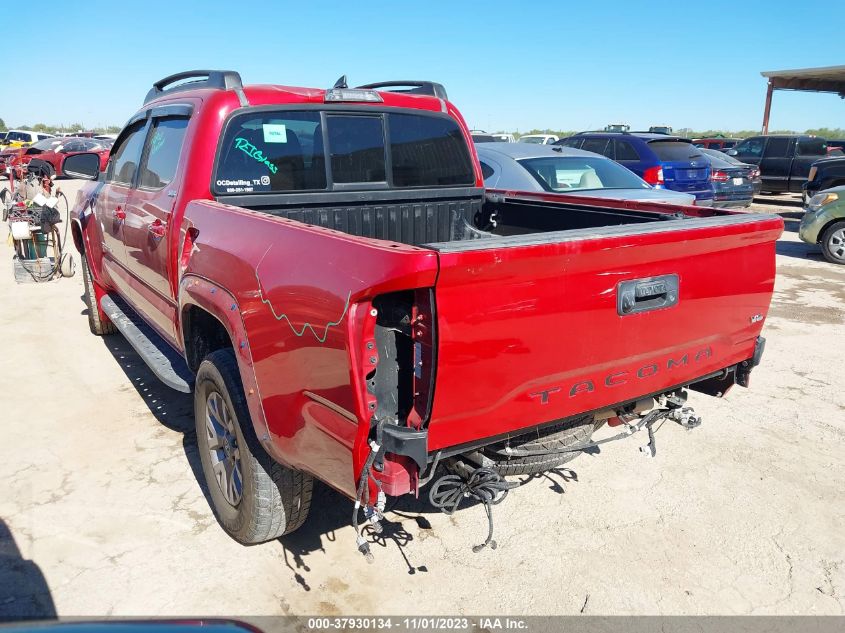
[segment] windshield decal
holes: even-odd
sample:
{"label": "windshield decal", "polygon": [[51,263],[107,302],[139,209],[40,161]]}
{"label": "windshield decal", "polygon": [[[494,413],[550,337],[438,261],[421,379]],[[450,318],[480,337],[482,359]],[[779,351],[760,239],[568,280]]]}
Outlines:
{"label": "windshield decal", "polygon": [[154,155],[164,144],[164,136],[163,132],[159,129],[157,129],[151,140],[150,155]]}
{"label": "windshield decal", "polygon": [[293,333],[298,337],[302,337],[307,329],[310,329],[316,340],[322,344],[327,340],[328,332],[331,327],[338,326],[343,320],[347,313],[351,299],[351,289],[348,293],[343,310],[341,314],[336,321],[332,321],[326,324],[321,336],[318,332],[309,322],[305,322],[299,332],[286,313],[277,314],[270,300],[266,298],[263,292],[263,287],[260,281],[258,272],[261,264],[272,247],[268,247],[264,254],[256,266],[255,271],[255,276],[258,287],[260,301],[268,306],[272,315],[277,321],[286,320]]}
{"label": "windshield decal", "polygon": [[245,139],[241,137],[236,137],[234,142],[235,148],[242,151],[258,162],[264,164],[272,174],[277,174],[278,167],[270,162],[269,158],[265,157],[262,151]]}
{"label": "windshield decal", "polygon": [[287,139],[286,124],[274,124],[266,123],[262,125],[264,141],[266,143],[287,143]]}

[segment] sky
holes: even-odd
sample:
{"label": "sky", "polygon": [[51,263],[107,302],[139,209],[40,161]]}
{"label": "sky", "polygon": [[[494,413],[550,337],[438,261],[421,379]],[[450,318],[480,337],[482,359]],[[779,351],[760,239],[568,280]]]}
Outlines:
{"label": "sky", "polygon": [[[344,73],[352,85],[394,79],[425,79],[441,82],[471,127],[489,131],[568,130],[593,129],[621,121],[639,130],[654,124],[696,129],[751,130],[761,126],[766,84],[761,71],[845,64],[841,45],[845,23],[845,3],[838,0],[713,0],[681,1],[565,0],[518,2],[501,0],[401,2],[241,1],[161,1],[41,0],[34,15],[31,3],[5,0],[0,25],[41,23],[27,34],[15,31],[15,45],[5,47],[0,94],[0,116],[7,125],[83,123],[86,127],[121,125],[137,110],[153,81],[187,68],[237,69],[245,82],[329,88]],[[770,129],[801,129],[845,126],[845,102],[836,95],[782,92],[775,92]]]}

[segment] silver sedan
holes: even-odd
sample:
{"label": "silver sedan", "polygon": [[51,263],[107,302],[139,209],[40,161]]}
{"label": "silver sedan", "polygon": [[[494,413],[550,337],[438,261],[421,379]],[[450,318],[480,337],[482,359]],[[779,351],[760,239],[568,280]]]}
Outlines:
{"label": "silver sedan", "polygon": [[681,205],[694,205],[695,197],[688,194],[654,188],[622,165],[602,155],[563,146],[550,146],[513,143],[486,143],[475,146],[481,165],[485,186],[492,189],[560,193],[625,200],[642,200]]}

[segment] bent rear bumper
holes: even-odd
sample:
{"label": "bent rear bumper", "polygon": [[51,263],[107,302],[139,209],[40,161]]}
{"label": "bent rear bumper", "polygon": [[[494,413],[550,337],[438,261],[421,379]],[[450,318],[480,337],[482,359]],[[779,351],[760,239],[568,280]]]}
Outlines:
{"label": "bent rear bumper", "polygon": [[[399,461],[406,469],[415,463],[421,473],[424,469],[426,463],[431,463],[436,455],[447,457],[478,449],[506,438],[531,433],[548,426],[559,424],[566,420],[553,420],[546,423],[512,432],[480,438],[428,453],[428,429],[418,430],[402,427],[384,426],[384,447],[386,453],[403,457]],[[687,388],[717,397],[723,397],[734,384],[749,387],[751,371],[760,364],[765,348],[766,339],[759,335],[755,342],[754,352],[751,357],[739,363],[697,378],[684,384],[680,384],[657,392],[640,396],[632,400],[617,403],[604,409],[621,409],[645,399],[652,398]],[[575,418],[601,412],[597,410],[578,414]],[[392,468],[387,468],[390,472],[389,479],[396,478]]]}

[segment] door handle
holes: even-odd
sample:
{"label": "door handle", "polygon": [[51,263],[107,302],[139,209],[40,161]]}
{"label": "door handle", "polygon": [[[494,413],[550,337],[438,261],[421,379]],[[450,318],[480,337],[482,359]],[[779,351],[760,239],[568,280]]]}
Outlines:
{"label": "door handle", "polygon": [[124,212],[122,208],[123,207],[117,206],[113,212],[113,216],[116,220],[121,221],[125,220],[126,219],[126,215],[125,210]]}
{"label": "door handle", "polygon": [[670,307],[676,305],[679,299],[679,276],[674,274],[620,282],[617,291],[617,313],[622,316]]}
{"label": "door handle", "polygon": [[148,225],[148,232],[154,237],[158,239],[164,237],[166,230],[166,224],[157,219],[153,222]]}

